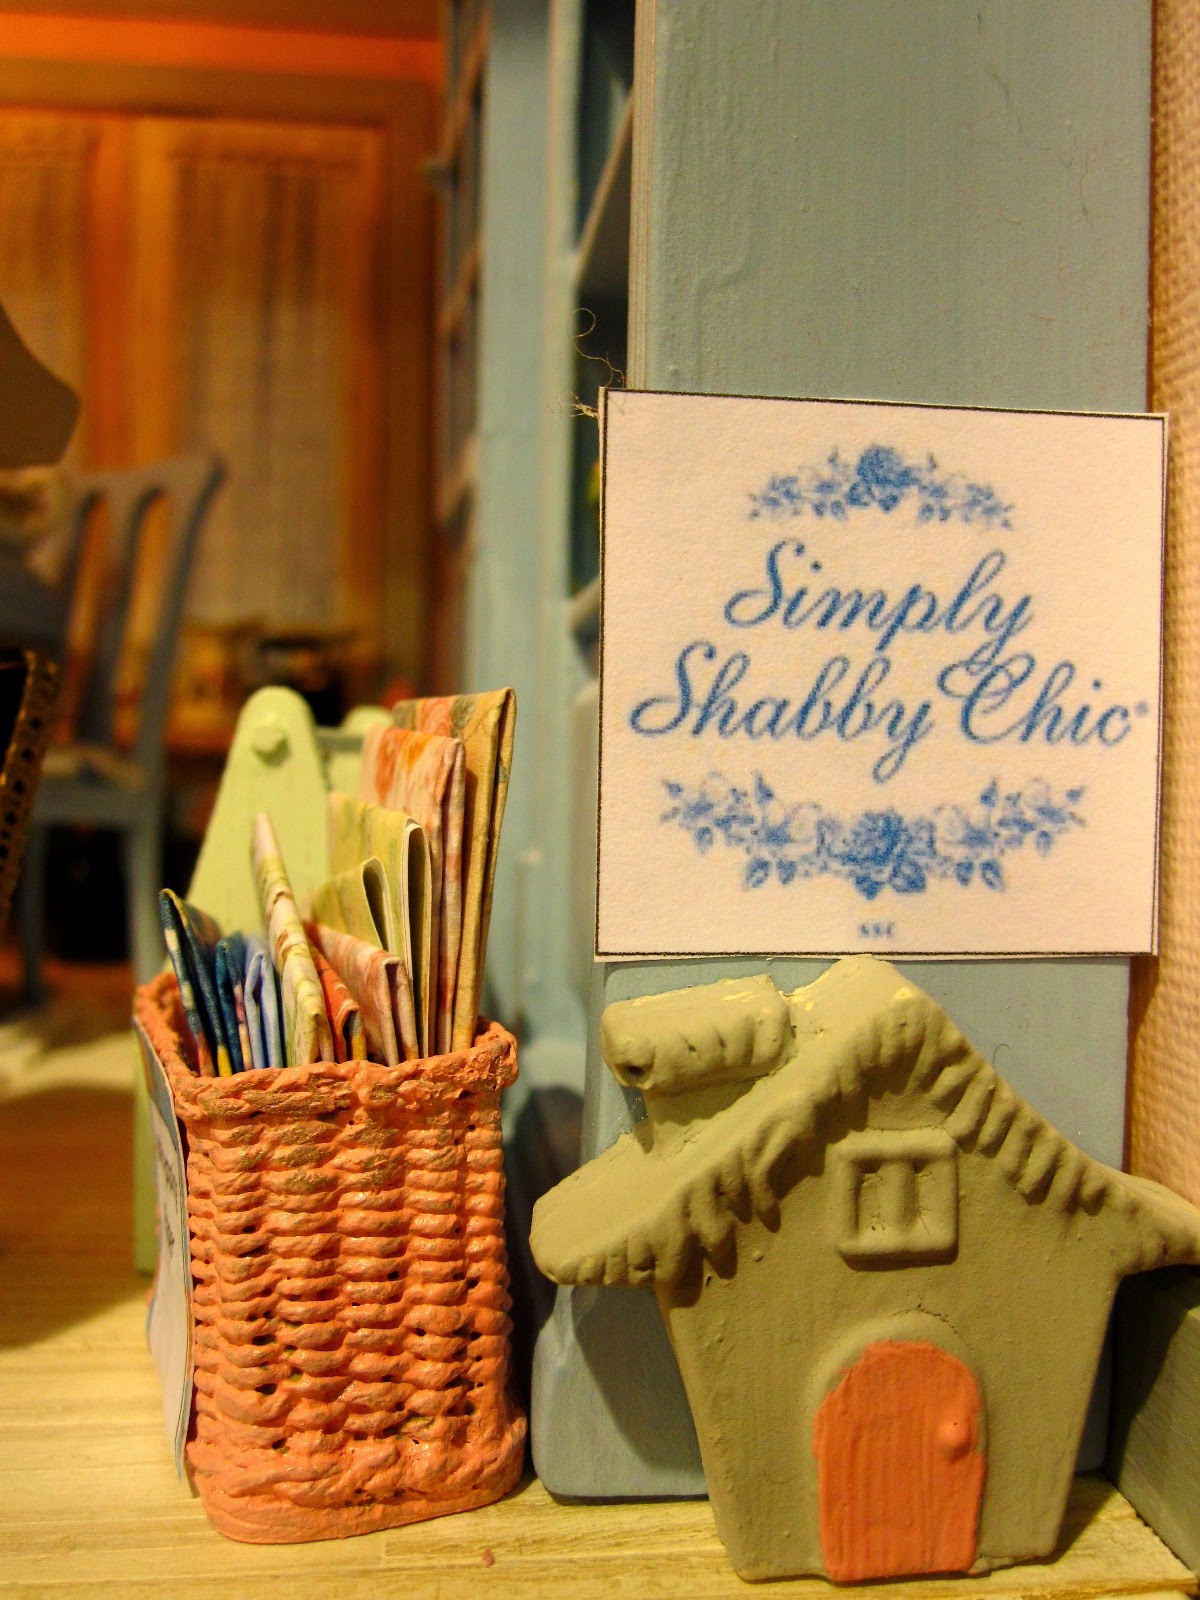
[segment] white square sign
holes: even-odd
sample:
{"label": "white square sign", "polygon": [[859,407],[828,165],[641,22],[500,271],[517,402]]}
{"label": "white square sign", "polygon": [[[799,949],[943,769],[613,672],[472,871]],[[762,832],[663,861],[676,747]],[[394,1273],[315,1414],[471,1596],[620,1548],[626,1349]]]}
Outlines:
{"label": "white square sign", "polygon": [[603,515],[600,774],[596,956],[610,958],[740,953],[942,955],[1114,954],[1154,950],[1161,678],[1161,581],[1167,419],[1159,416],[1044,413],[610,391],[602,397]]}

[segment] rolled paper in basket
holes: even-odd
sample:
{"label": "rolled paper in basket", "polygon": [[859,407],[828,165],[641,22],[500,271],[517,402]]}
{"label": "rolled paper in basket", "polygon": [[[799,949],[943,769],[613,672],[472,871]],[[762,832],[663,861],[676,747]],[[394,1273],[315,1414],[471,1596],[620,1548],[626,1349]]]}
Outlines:
{"label": "rolled paper in basket", "polygon": [[309,924],[306,928],[314,949],[322,954],[340,976],[360,1008],[369,1057],[393,1067],[404,1060],[417,1059],[420,1055],[411,981],[401,958],[387,953],[351,935],[317,924]]}
{"label": "rolled paper in basket", "polygon": [[459,738],[464,746],[465,776],[465,806],[463,840],[462,932],[453,1013],[453,1048],[467,1047],[474,1039],[485,960],[497,855],[511,768],[516,716],[516,697],[511,687],[493,691],[401,701],[392,707],[391,716],[396,726]]}
{"label": "rolled paper in basket", "polygon": [[341,1062],[366,1058],[365,1037],[360,1008],[336,970],[318,948],[311,947],[312,958],[322,989],[333,1038],[334,1061]]}
{"label": "rolled paper in basket", "polygon": [[215,986],[215,951],[222,932],[214,920],[169,889],[163,889],[159,895],[159,909],[167,950],[177,979],[185,1017],[196,1048],[198,1072],[203,1076],[231,1075],[233,1066]]}
{"label": "rolled paper in basket", "polygon": [[333,1042],[322,990],[271,821],[267,813],[259,813],[255,820],[252,847],[252,859],[262,912],[282,994],[285,1042],[288,1066],[333,1059]]}
{"label": "rolled paper in basket", "polygon": [[256,1068],[278,1068],[286,1065],[281,1016],[281,1005],[277,975],[263,936],[257,932],[246,936],[246,966],[243,992],[250,1049],[250,1065]]}
{"label": "rolled paper in basket", "polygon": [[214,968],[216,994],[221,1013],[234,1072],[245,1070],[252,1065],[244,992],[246,961],[246,944],[244,936],[238,931],[220,938],[216,946]]}
{"label": "rolled paper in basket", "polygon": [[438,905],[436,1042],[439,1052],[451,1048],[455,992],[462,924],[462,862],[465,785],[464,751],[461,740],[381,725],[370,728],[364,740],[359,799],[406,812],[424,829],[430,850],[434,901]]}
{"label": "rolled paper in basket", "polygon": [[394,910],[383,864],[377,857],[369,857],[355,866],[335,873],[314,891],[311,908],[313,921],[339,929],[394,953],[398,951]]}
{"label": "rolled paper in basket", "polygon": [[[325,925],[340,928],[405,959],[412,982],[422,1056],[436,1049],[436,1016],[438,992],[437,952],[440,911],[434,896],[432,850],[424,829],[407,811],[368,802],[334,790],[327,798],[328,845],[333,884],[338,886],[348,910],[357,908],[358,926],[338,907],[334,915],[324,914],[328,896],[314,896],[312,919]],[[362,920],[362,898],[368,902],[370,922]],[[346,884],[351,875],[361,875],[361,885]]]}

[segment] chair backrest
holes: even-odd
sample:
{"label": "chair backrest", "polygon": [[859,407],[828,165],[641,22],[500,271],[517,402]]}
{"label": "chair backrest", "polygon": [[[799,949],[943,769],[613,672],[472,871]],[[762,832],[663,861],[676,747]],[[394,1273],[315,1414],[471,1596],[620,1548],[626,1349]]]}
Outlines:
{"label": "chair backrest", "polygon": [[96,639],[83,686],[77,728],[80,740],[105,746],[113,741],[117,678],[130,621],[136,574],[150,508],[161,499],[168,504],[170,526],[161,586],[157,594],[157,613],[141,697],[134,760],[149,770],[157,772],[163,761],[163,735],[189,577],[199,535],[225,469],[216,455],[200,454],[168,459],[137,468],[80,474],[71,541],[75,544],[97,503],[107,503],[109,528]]}

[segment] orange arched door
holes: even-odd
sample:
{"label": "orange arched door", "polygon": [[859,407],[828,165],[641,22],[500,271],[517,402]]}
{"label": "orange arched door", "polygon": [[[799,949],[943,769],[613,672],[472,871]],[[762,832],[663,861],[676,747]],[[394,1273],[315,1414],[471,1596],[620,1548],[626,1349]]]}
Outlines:
{"label": "orange arched door", "polygon": [[817,1455],[821,1545],[829,1577],[845,1581],[968,1570],[975,1560],[979,1511],[986,1464],[980,1438],[981,1400],[971,1370],[946,1351],[928,1342],[881,1341],[870,1345],[823,1400],[814,1424],[814,1449]]}

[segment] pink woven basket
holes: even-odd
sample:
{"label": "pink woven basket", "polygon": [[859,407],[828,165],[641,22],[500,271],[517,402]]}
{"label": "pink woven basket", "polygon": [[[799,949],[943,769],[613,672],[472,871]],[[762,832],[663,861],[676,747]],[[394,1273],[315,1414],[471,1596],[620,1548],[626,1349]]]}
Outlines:
{"label": "pink woven basket", "polygon": [[369,1062],[329,1063],[203,1079],[194,1072],[175,979],[166,974],[137,992],[135,1011],[166,1072],[186,1137],[195,1326],[195,1394],[186,1455],[207,1513],[222,1533],[251,1542],[289,1542],[350,1535],[480,1506],[508,1492],[521,1473],[526,1423],[509,1394],[509,1308],[499,1094],[516,1076],[516,1042],[499,1024],[487,1024],[472,1049],[391,1068]]}

